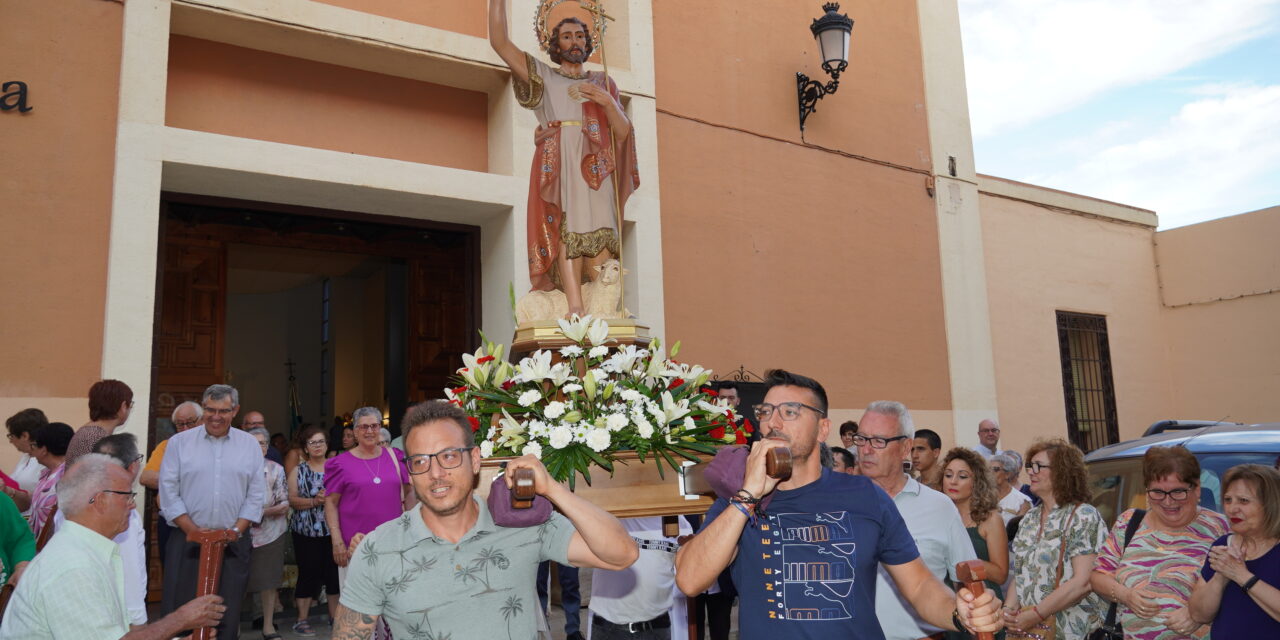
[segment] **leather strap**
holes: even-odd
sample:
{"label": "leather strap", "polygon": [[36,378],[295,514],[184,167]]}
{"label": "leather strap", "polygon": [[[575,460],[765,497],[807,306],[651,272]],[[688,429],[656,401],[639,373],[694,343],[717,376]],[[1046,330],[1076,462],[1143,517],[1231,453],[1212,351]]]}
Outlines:
{"label": "leather strap", "polygon": [[[1121,551],[1120,560],[1123,559],[1124,553],[1141,524],[1147,511],[1143,509],[1136,509],[1128,522]],[[1118,610],[1118,602],[1112,602],[1109,608],[1104,624],[1104,629],[1114,627],[1116,621]]]}

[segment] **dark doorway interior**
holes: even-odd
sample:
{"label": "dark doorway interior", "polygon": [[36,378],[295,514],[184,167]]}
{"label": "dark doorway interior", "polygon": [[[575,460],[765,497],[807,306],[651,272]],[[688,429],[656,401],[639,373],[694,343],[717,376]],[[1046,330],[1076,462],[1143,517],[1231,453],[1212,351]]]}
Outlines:
{"label": "dark doorway interior", "polygon": [[[152,445],[173,431],[168,419],[176,403],[196,398],[207,385],[224,381],[241,389],[242,411],[261,410],[273,432],[287,432],[298,421],[329,425],[359,406],[373,405],[386,411],[393,434],[399,431],[398,419],[409,403],[439,396],[460,361],[459,355],[475,346],[479,321],[479,228],[368,215],[165,193],[163,201],[154,347]],[[290,368],[298,391],[291,403]]]}

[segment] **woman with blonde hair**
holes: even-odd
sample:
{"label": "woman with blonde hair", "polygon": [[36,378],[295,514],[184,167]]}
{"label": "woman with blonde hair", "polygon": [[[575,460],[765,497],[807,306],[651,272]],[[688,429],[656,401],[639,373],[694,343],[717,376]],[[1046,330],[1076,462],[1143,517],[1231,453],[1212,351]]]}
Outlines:
{"label": "woman with blonde hair", "polygon": [[1083,454],[1076,446],[1061,439],[1036,441],[1027,452],[1026,457],[1031,491],[1043,501],[1031,509],[1023,519],[1012,545],[1013,560],[1017,570],[1005,610],[1006,627],[1009,637],[1053,637],[1060,640],[1083,640],[1101,625],[1103,607],[1099,598],[1091,592],[1090,576],[1099,550],[1105,538],[1106,526],[1098,510],[1089,503],[1090,494]]}
{"label": "woman with blonde hair", "polygon": [[1280,471],[1255,463],[1230,468],[1223,480],[1223,507],[1230,522],[1231,533],[1216,540],[1212,545],[1189,603],[1191,617],[1201,623],[1212,623],[1211,633],[1213,638],[1280,638],[1280,544]]}
{"label": "woman with blonde hair", "polygon": [[[994,591],[996,598],[1004,598],[1000,584],[1005,581],[1008,568],[1008,541],[1003,520],[999,511],[996,482],[981,455],[970,449],[959,447],[949,450],[942,462],[941,486],[944,493],[955,503],[978,557],[985,564],[987,588]],[[968,638],[970,634],[948,631],[946,638]]]}

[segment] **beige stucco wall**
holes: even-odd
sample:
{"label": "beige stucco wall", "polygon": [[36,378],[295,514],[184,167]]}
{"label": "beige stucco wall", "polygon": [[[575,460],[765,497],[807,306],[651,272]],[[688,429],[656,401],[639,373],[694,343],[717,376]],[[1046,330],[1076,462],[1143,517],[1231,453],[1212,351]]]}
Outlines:
{"label": "beige stucco wall", "polygon": [[[1152,212],[980,175],[979,186],[999,413],[1004,447],[1023,450],[1037,437],[1067,437],[1056,319],[1056,310],[1105,315],[1107,320],[1121,439],[1135,438],[1154,420],[1170,417],[1171,400],[1152,237],[1156,220]],[[977,423],[958,427],[976,432]]]}
{"label": "beige stucco wall", "polygon": [[1275,249],[1280,237],[1280,206],[1263,210],[1156,233],[1156,246],[1164,308],[1162,312],[1172,389],[1172,413],[1181,418],[1259,422],[1280,421],[1280,333],[1275,329],[1280,318],[1280,253]]}

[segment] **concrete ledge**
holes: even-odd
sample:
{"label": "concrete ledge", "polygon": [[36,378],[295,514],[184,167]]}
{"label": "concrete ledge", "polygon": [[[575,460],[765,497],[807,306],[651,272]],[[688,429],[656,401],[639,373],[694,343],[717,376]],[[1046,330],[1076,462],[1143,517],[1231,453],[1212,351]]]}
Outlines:
{"label": "concrete ledge", "polygon": [[1049,188],[986,175],[978,174],[978,187],[980,194],[990,195],[1022,201],[1055,209],[1154,228],[1159,224],[1157,214],[1153,211]]}

